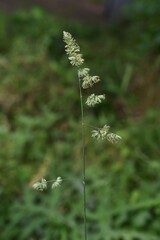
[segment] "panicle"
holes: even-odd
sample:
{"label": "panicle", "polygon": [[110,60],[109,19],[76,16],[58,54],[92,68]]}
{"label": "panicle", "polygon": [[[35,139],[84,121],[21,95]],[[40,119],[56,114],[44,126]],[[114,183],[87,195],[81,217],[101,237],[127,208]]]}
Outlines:
{"label": "panicle", "polygon": [[101,129],[95,130],[92,131],[92,137],[97,139],[98,140],[103,140],[107,139],[108,141],[112,143],[116,143],[122,139],[119,135],[113,133],[109,133],[110,125],[109,127],[106,123],[106,125],[104,125]]}
{"label": "panicle", "polygon": [[88,68],[80,68],[78,71],[78,75],[81,79],[82,78],[89,74],[90,69]]}
{"label": "panicle", "polygon": [[108,135],[107,133],[107,140],[112,143],[116,143],[122,139],[119,135],[113,133],[109,133]]}
{"label": "panicle", "polygon": [[33,184],[32,188],[38,191],[42,191],[47,189],[47,183],[46,179],[42,178],[41,181],[42,182],[37,182]]}
{"label": "panicle", "polygon": [[86,89],[93,86],[94,84],[100,81],[100,80],[99,76],[91,76],[88,74],[87,74],[81,79],[83,80],[82,85],[83,88]]}
{"label": "panicle", "polygon": [[51,187],[53,189],[59,187],[62,181],[62,178],[61,177],[57,177],[57,178],[53,183]]}
{"label": "panicle", "polygon": [[77,44],[75,39],[74,39],[70,33],[63,31],[63,39],[66,44],[65,46],[65,50],[68,56],[68,58],[70,61],[70,62],[73,66],[77,66],[78,67],[82,65],[84,61],[84,60],[81,53],[80,52],[80,48],[78,44]]}
{"label": "panicle", "polygon": [[92,130],[92,137],[97,139],[98,140],[102,140],[106,139],[106,137],[109,131],[110,126],[106,124],[103,126],[103,127],[97,130]]}
{"label": "panicle", "polygon": [[103,99],[104,100],[105,99],[105,95],[103,94],[104,95],[99,95],[91,94],[87,99],[86,104],[90,107],[92,107],[96,105],[97,104],[101,103]]}

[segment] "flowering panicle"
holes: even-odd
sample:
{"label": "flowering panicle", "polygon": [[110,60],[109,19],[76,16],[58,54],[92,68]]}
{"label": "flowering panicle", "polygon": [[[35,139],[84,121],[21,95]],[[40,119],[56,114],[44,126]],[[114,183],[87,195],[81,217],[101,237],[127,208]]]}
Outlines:
{"label": "flowering panicle", "polygon": [[62,181],[62,178],[61,177],[57,177],[56,181],[54,181],[51,187],[53,189],[59,187]]}
{"label": "flowering panicle", "polygon": [[100,81],[100,80],[99,76],[91,76],[88,74],[86,74],[82,79],[83,83],[82,81],[82,86],[85,90],[86,89],[93,86],[94,84]]}
{"label": "flowering panicle", "polygon": [[82,68],[81,70],[81,67],[78,71],[78,76],[81,78],[86,77],[84,76],[89,75],[89,73],[90,69],[88,68]]}
{"label": "flowering panicle", "polygon": [[[83,64],[84,60],[81,53],[80,52],[80,48],[75,39],[74,39],[70,33],[64,31],[63,34],[64,41],[66,44],[65,49],[69,59],[72,65],[78,67],[78,74],[79,80],[83,89],[86,89],[93,86],[96,83],[100,81],[100,77],[98,76],[92,76],[89,74],[90,70],[89,68],[81,68],[80,66]],[[109,133],[109,128],[111,128],[107,125],[103,125],[105,126],[100,129],[92,131],[92,137],[97,138],[95,139],[102,140],[107,139],[109,142],[114,143],[118,142],[121,138],[121,137],[113,133]],[[92,93],[87,99],[85,103],[90,107],[92,107],[100,103],[105,99],[105,95],[104,94],[100,95],[95,95],[97,94]]]}
{"label": "flowering panicle", "polygon": [[93,106],[102,102],[102,100],[106,99],[105,98],[105,97],[104,93],[103,95],[99,95],[91,94],[87,99],[86,103],[89,107],[93,107]]}
{"label": "flowering panicle", "polygon": [[82,86],[85,90],[86,89],[93,86],[94,84],[100,81],[100,80],[99,76],[93,76],[89,75],[89,73],[90,69],[88,68],[83,68],[78,70],[78,75],[82,81]]}
{"label": "flowering panicle", "polygon": [[[33,184],[32,188],[35,190],[40,191],[46,190],[47,188],[47,183],[46,179],[42,178],[41,182],[37,182]],[[60,186],[61,182],[62,182],[62,178],[61,177],[57,177],[57,178],[53,183],[51,187],[53,189],[59,186]],[[48,182],[50,182],[49,180]]]}
{"label": "flowering panicle", "polygon": [[73,66],[77,66],[78,67],[83,64],[84,60],[81,53],[80,52],[80,48],[78,44],[77,44],[75,39],[74,39],[70,33],[63,31],[63,37],[65,44],[66,42],[65,49],[66,53],[68,54],[68,58],[70,61],[70,62]]}
{"label": "flowering panicle", "polygon": [[109,133],[108,135],[107,133],[107,140],[112,143],[113,143],[113,144],[118,142],[118,141],[122,139],[119,135],[113,133]]}
{"label": "flowering panicle", "polygon": [[41,182],[37,182],[33,184],[32,188],[38,191],[42,191],[47,189],[47,183],[46,179],[43,179],[42,177]]}
{"label": "flowering panicle", "polygon": [[113,133],[109,133],[109,128],[111,128],[107,125],[103,125],[105,126],[100,129],[96,130],[93,130],[92,133],[92,137],[97,139],[98,140],[103,140],[107,139],[108,141],[112,143],[117,143],[120,139],[121,141],[121,137],[118,135]]}
{"label": "flowering panicle", "polygon": [[97,139],[98,140],[102,140],[106,139],[106,137],[109,131],[110,126],[108,126],[107,124],[105,125],[100,129],[96,130],[92,130],[92,137]]}

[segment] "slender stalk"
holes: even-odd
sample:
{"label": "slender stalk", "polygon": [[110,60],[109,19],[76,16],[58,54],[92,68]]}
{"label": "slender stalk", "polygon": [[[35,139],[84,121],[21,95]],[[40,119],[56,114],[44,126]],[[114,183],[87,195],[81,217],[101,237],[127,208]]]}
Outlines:
{"label": "slender stalk", "polygon": [[81,110],[81,129],[82,145],[82,156],[83,172],[83,200],[84,216],[84,239],[87,240],[87,222],[86,205],[86,168],[85,151],[85,140],[84,123],[84,115],[83,100],[81,84],[81,80],[79,76],[78,75],[79,85],[80,102]]}

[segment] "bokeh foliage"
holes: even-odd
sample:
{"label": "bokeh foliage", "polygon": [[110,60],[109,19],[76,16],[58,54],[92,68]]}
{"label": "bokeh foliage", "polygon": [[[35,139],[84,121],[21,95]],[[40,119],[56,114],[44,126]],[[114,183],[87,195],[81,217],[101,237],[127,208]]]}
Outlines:
{"label": "bokeh foliage", "polygon": [[[86,124],[97,125],[104,125],[107,121],[123,138],[122,143],[115,146],[105,143],[96,143],[90,136],[90,128],[86,127],[87,169],[88,223],[88,231],[91,239],[120,240],[158,240],[160,233],[160,174],[159,147],[160,139],[159,120],[160,114],[158,110],[159,104],[159,98],[158,87],[160,83],[159,78],[159,30],[158,21],[160,17],[157,10],[160,6],[157,1],[147,2],[143,0],[135,2],[132,8],[132,14],[126,9],[126,22],[109,26],[92,26],[71,22],[54,17],[37,8],[29,11],[21,11],[9,16],[0,14],[0,106],[0,183],[1,204],[0,209],[0,220],[1,238],[5,240],[20,239],[20,240],[83,239],[82,173],[80,131],[80,115],[77,76],[70,66],[64,52],[64,45],[62,39],[62,30],[70,31],[80,45],[88,66],[103,78],[96,91],[106,93],[107,101],[93,110],[86,109]],[[55,179],[58,175],[65,179],[60,188],[52,192],[48,190],[42,193],[33,192],[30,186],[38,178]]]}

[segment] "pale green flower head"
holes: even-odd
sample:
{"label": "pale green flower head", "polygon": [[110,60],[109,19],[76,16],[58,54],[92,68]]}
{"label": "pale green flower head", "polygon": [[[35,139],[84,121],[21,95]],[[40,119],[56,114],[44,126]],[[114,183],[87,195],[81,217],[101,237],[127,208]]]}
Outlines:
{"label": "pale green flower head", "polygon": [[105,95],[104,94],[102,95],[95,95],[94,93],[90,95],[87,99],[86,104],[90,107],[92,107],[100,103],[105,99]]}
{"label": "pale green flower head", "polygon": [[38,191],[42,191],[47,189],[47,183],[46,179],[44,179],[42,178],[41,182],[37,182],[33,184],[32,188]]}
{"label": "pale green flower head", "polygon": [[[33,184],[32,188],[35,190],[40,191],[46,190],[47,188],[47,183],[46,179],[42,178],[41,182],[37,182]],[[55,180],[51,180],[47,182],[53,182],[51,188],[53,189],[59,187],[61,185],[62,179],[61,177],[57,177],[57,179]]]}
{"label": "pale green flower head", "polygon": [[100,81],[100,80],[99,76],[91,76],[88,74],[86,75],[82,78],[83,83],[82,81],[82,86],[85,90],[86,89],[93,86],[94,84]]}
{"label": "pale green flower head", "polygon": [[75,39],[74,39],[70,33],[63,31],[63,39],[66,44],[65,46],[65,50],[68,56],[68,58],[70,61],[70,62],[73,66],[77,66],[78,67],[82,65],[84,61],[84,60],[81,53],[80,52],[80,48],[78,44],[77,44]]}
{"label": "pale green flower head", "polygon": [[57,177],[56,181],[54,181],[51,187],[53,189],[59,187],[62,181],[62,178],[61,177]]}
{"label": "pale green flower head", "polygon": [[109,133],[108,135],[107,133],[107,140],[112,143],[116,143],[122,139],[119,135],[113,133]]}
{"label": "pale green flower head", "polygon": [[97,130],[92,130],[92,137],[97,139],[98,140],[102,140],[106,139],[106,137],[109,131],[110,126],[106,124],[103,126],[103,127]]}
{"label": "pale green flower head", "polygon": [[116,143],[122,139],[119,135],[113,133],[109,133],[110,125],[109,127],[106,123],[106,125],[104,125],[101,129],[95,130],[92,131],[92,137],[97,139],[98,140],[107,140],[112,143]]}
{"label": "pale green flower head", "polygon": [[78,72],[78,76],[81,78],[85,77],[86,76],[87,76],[90,70],[89,68],[81,68],[83,69],[79,69]]}

